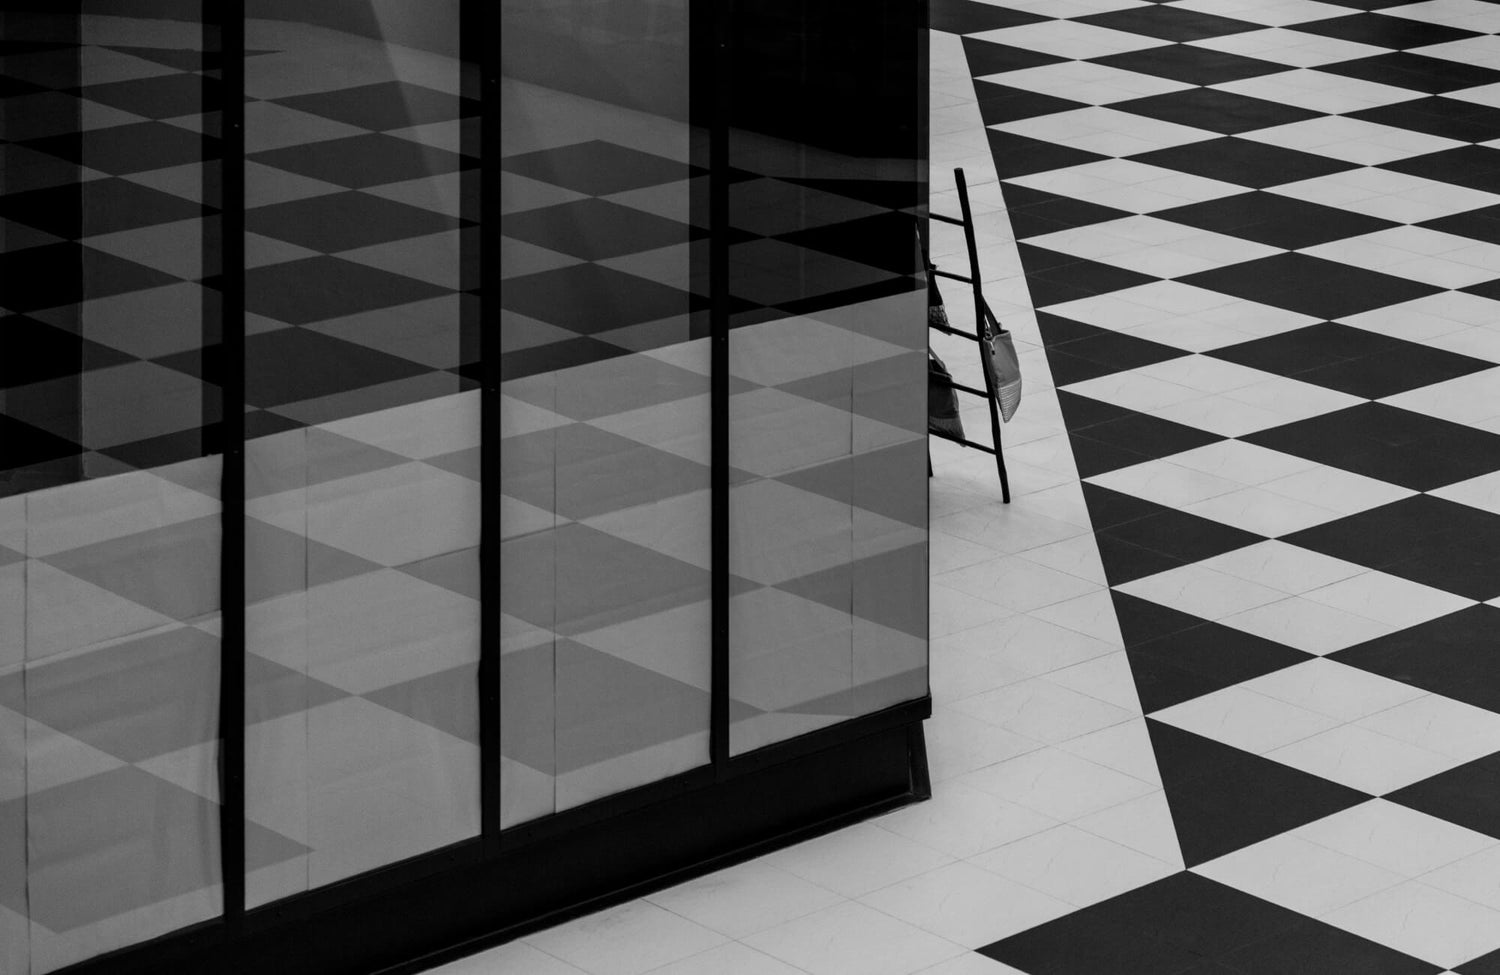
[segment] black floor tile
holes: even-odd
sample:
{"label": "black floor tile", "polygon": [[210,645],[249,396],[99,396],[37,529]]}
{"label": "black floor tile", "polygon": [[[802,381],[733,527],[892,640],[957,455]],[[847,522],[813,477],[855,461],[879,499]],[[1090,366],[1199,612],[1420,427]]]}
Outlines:
{"label": "black floor tile", "polygon": [[1384,163],[1380,168],[1500,194],[1500,150],[1474,145]]}
{"label": "black floor tile", "polygon": [[25,316],[0,317],[0,385],[0,391],[133,361],[131,356]]}
{"label": "black floor tile", "polygon": [[901,275],[916,274],[920,269],[920,258],[910,240],[912,218],[909,214],[890,212],[854,220],[814,227],[788,234],[779,235],[777,239]]}
{"label": "black floor tile", "polygon": [[1284,376],[1291,376],[1348,360],[1370,356],[1392,349],[1404,348],[1412,344],[1377,333],[1331,322],[1325,322],[1220,348],[1206,354],[1213,357]]}
{"label": "black floor tile", "polygon": [[598,196],[686,179],[697,172],[685,163],[603,141],[596,140],[502,158],[500,167],[506,171],[590,195]]}
{"label": "black floor tile", "polygon": [[1108,158],[1099,154],[990,129],[987,134],[999,179],[1008,179],[1061,168],[1075,166]]}
{"label": "black floor tile", "polygon": [[1228,361],[1370,399],[1375,399],[1495,367],[1490,362],[1332,322],[1326,322],[1214,350],[1207,354]]}
{"label": "black floor tile", "polygon": [[1259,535],[1183,511],[1164,509],[1157,514],[1110,528],[1106,534],[1162,553],[1185,562],[1198,561],[1266,540]]}
{"label": "black floor tile", "polygon": [[6,99],[18,96],[35,94],[47,91],[47,89],[16,78],[0,75],[0,99]]}
{"label": "black floor tile", "polygon": [[1126,648],[1143,710],[1146,714],[1312,659],[1310,654],[1212,622],[1205,623]]}
{"label": "black floor tile", "polygon": [[[1075,322],[1041,311],[1037,316],[1040,333],[1049,354],[1059,354],[1091,361],[1106,368],[1102,374],[1135,368],[1181,357],[1187,354],[1182,350],[1128,334]],[[1054,370],[1054,383],[1060,387],[1073,380],[1060,379]]]}
{"label": "black floor tile", "polygon": [[[1107,293],[1156,282],[1157,278],[1112,265],[1048,251],[1023,243],[1019,245],[1034,306],[1040,307],[1094,295]],[[1039,263],[1036,254],[1046,254],[1045,263]]]}
{"label": "black floor tile", "polygon": [[1500,204],[1475,210],[1434,219],[1420,224],[1422,227],[1489,243],[1500,244]]}
{"label": "black floor tile", "polygon": [[277,104],[370,130],[383,131],[425,124],[451,121],[478,114],[478,101],[400,81],[393,81],[276,99]]}
{"label": "black floor tile", "polygon": [[1330,241],[1363,235],[1396,226],[1393,222],[1341,209],[1294,199],[1273,193],[1253,192],[1156,212],[1155,217],[1283,248],[1303,248]]}
{"label": "black floor tile", "polygon": [[217,52],[205,52],[185,48],[181,49],[112,45],[108,45],[108,49],[188,72],[220,67],[222,59]]}
{"label": "black floor tile", "polygon": [[1296,374],[1296,379],[1365,398],[1377,399],[1495,367],[1493,363],[1415,343],[1403,342],[1401,346],[1366,357],[1338,362]]}
{"label": "black floor tile", "polygon": [[139,264],[73,243],[57,243],[0,255],[0,280],[4,287],[4,307],[13,311],[28,312],[74,304],[85,298],[99,298],[176,283],[179,279]]}
{"label": "black floor tile", "polygon": [[[1457,825],[1500,839],[1500,753],[1496,753],[1419,782],[1387,795],[1386,799]],[[1471,970],[1466,966],[1460,967],[1467,974]]]}
{"label": "black floor tile", "polygon": [[220,406],[215,399],[211,411],[205,408],[205,425],[133,442],[100,448],[99,453],[138,469],[155,469],[193,459],[224,452],[222,429],[218,422]]}
{"label": "black floor tile", "polygon": [[1434,286],[1298,253],[1276,255],[1239,264],[1190,274],[1178,279],[1183,283],[1324,319],[1335,319],[1433,294],[1443,290]]}
{"label": "black floor tile", "polygon": [[986,126],[1000,124],[1045,115],[1088,107],[1085,103],[987,82],[975,82],[975,86],[981,118]]}
{"label": "black floor tile", "polygon": [[508,381],[534,375],[559,371],[636,353],[630,350],[591,338],[581,336],[574,339],[508,352],[502,357],[501,366],[502,380]]}
{"label": "black floor tile", "polygon": [[[293,243],[325,254],[441,232],[461,226],[457,219],[427,209],[414,207],[361,192],[345,192],[318,196],[246,210],[246,229],[253,233]],[[508,234],[510,226],[509,215],[504,223]]]}
{"label": "black floor tile", "polygon": [[1426,1],[1424,0],[1322,0],[1335,5],[1366,11],[1382,10]]}
{"label": "black floor tile", "polygon": [[1353,15],[1288,25],[1291,30],[1381,47],[1399,51],[1480,36],[1478,32],[1407,18],[1390,16],[1377,13],[1362,13]]}
{"label": "black floor tile", "polygon": [[1130,216],[1129,212],[1067,197],[1039,191],[1009,183],[1002,183],[1001,188],[1015,236],[1018,240],[1063,229],[1089,225]]}
{"label": "black floor tile", "polygon": [[[1080,484],[1090,516],[1091,523],[1096,532],[1172,510],[1161,505],[1084,481]],[[1092,402],[1080,397],[1072,397],[1076,402]]]}
{"label": "black floor tile", "polygon": [[706,307],[707,302],[680,290],[594,264],[584,264],[507,280],[501,292],[500,306],[584,335],[685,314],[699,307]]}
{"label": "black floor tile", "polygon": [[1282,541],[1384,572],[1409,559],[1444,553],[1452,547],[1454,539],[1470,537],[1485,541],[1493,537],[1495,516],[1481,510],[1427,495],[1416,495],[1285,536]]}
{"label": "black floor tile", "polygon": [[[1039,927],[980,949],[980,953],[1033,974],[1085,975],[1150,973],[1154,975],[1177,975],[1216,960],[1236,950],[1293,930],[1308,921],[1304,916],[1185,870]],[[1112,948],[1120,953],[1112,965],[1105,952]],[[1048,962],[1054,952],[1061,963]],[[1186,952],[1186,956],[1171,954],[1171,949]]]}
{"label": "black floor tile", "polygon": [[[1225,438],[1192,427],[1140,413],[1133,413],[1129,416],[1097,424],[1073,435],[1075,457],[1080,456],[1080,476],[1086,477],[1213,443]],[[1089,473],[1083,473],[1084,457],[1088,458]]]}
{"label": "black floor tile", "polygon": [[1403,51],[1322,66],[1318,70],[1329,73],[1432,94],[1436,94],[1500,82],[1500,71],[1479,65]]}
{"label": "black floor tile", "polygon": [[1500,632],[1500,608],[1479,604],[1434,620],[1329,655],[1331,659],[1493,712],[1500,712],[1500,652],[1496,652],[1496,637]]}
{"label": "black floor tile", "polygon": [[321,256],[249,269],[246,273],[246,309],[252,313],[297,325],[337,318],[379,308],[392,307],[453,293],[447,289],[426,282],[334,257]]}
{"label": "black floor tile", "polygon": [[680,244],[707,235],[705,231],[657,215],[596,198],[588,198],[558,205],[521,211],[505,217],[503,232],[507,236],[586,260],[600,260]]}
{"label": "black floor tile", "polygon": [[992,42],[984,41],[971,37],[964,37],[963,45],[971,75],[977,78],[988,75],[1064,62],[1069,59]]}
{"label": "black floor tile", "polygon": [[154,121],[92,129],[86,133],[69,133],[35,140],[27,144],[38,151],[114,175],[128,174],[196,163],[219,155],[218,141],[179,127]]}
{"label": "black floor tile", "polygon": [[1500,138],[1500,109],[1438,96],[1434,96],[1347,113],[1348,117],[1406,129],[1440,137],[1478,143]]}
{"label": "black floor tile", "polygon": [[933,0],[929,8],[929,26],[930,30],[961,34],[970,34],[1039,22],[1049,19],[1039,15],[969,0]]}
{"label": "black floor tile", "polygon": [[[79,455],[83,452],[80,445],[0,413],[0,443],[4,443],[4,451],[0,455],[0,470],[15,470]],[[6,477],[0,476],[0,485],[5,481]]]}
{"label": "black floor tile", "polygon": [[1134,7],[1074,18],[1079,22],[1162,39],[1167,41],[1184,42],[1265,29],[1261,24],[1183,9],[1170,4],[1158,4],[1144,7]]}
{"label": "black floor tile", "polygon": [[266,408],[364,388],[421,374],[430,370],[424,365],[302,328],[288,328],[248,336],[245,341],[246,401],[253,406]]}
{"label": "black floor tile", "polygon": [[1114,586],[1120,585],[1180,566],[1182,562],[1160,553],[1109,535],[1095,535],[1102,565],[1109,585]]}
{"label": "black floor tile", "polygon": [[1321,975],[1437,975],[1439,967],[1314,919],[1310,918],[1288,930],[1279,931],[1272,937],[1233,951],[1218,961],[1240,975],[1305,975],[1314,971]]}
{"label": "black floor tile", "polygon": [[782,177],[780,181],[827,192],[894,210],[911,208],[928,203],[926,185],[910,179],[806,178]]}
{"label": "black floor tile", "polygon": [[473,161],[454,153],[385,134],[371,134],[302,144],[250,154],[247,158],[251,161],[348,188],[357,189],[456,172],[471,165]]}
{"label": "black floor tile", "polygon": [[215,79],[192,73],[180,73],[86,86],[78,91],[83,98],[149,119],[166,119],[198,114],[204,111],[205,106],[217,106],[223,97],[220,83]]}
{"label": "black floor tile", "polygon": [[1232,137],[1225,137],[1206,141],[1151,151],[1130,157],[1134,161],[1259,189],[1357,168],[1355,164],[1323,156]]}
{"label": "black floor tile", "polygon": [[[1371,796],[1279,763],[1147,718],[1146,721],[1185,863],[1190,868],[1369,800]],[[1225,947],[1223,954],[1263,939],[1264,933]]]}
{"label": "black floor tile", "polygon": [[1320,117],[1321,113],[1269,101],[1208,88],[1194,88],[1113,103],[1110,107],[1118,110],[1228,135]]}
{"label": "black floor tile", "polygon": [[1190,45],[1172,44],[1162,47],[1116,54],[1090,59],[1094,63],[1189,84],[1206,86],[1288,71],[1286,65]]}
{"label": "black floor tile", "polygon": [[1461,975],[1500,975],[1500,949],[1460,965],[1452,970]]}
{"label": "black floor tile", "polygon": [[1368,403],[1246,435],[1239,439],[1414,490],[1425,491],[1500,470],[1500,435],[1378,403]]}
{"label": "black floor tile", "polygon": [[72,185],[0,195],[0,217],[68,239],[104,234],[193,218],[205,212],[200,205],[124,179],[103,178]]}
{"label": "black floor tile", "polygon": [[[1075,433],[1086,432],[1084,428],[1112,420],[1135,416],[1133,411],[1101,401],[1070,392],[1065,389],[1060,389],[1056,392],[1068,431]],[[1092,487],[1085,483],[1085,488]]]}

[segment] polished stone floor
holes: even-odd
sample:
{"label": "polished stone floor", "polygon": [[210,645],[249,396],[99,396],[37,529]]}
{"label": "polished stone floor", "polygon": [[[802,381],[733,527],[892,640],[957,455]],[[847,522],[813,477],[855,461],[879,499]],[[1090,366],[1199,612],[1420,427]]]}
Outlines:
{"label": "polished stone floor", "polygon": [[[931,499],[933,800],[516,942],[439,970],[462,975],[1004,975],[1494,975],[1500,965],[1500,316],[1500,7],[1475,0],[1011,0],[998,4],[945,0],[932,6],[933,209],[955,213],[951,169],[963,166],[975,202],[986,294],[1022,350],[1026,400],[1004,432],[1015,501],[1002,506],[989,457],[936,441]],[[971,352],[944,339],[934,344],[961,380],[978,378]],[[936,229],[936,263],[962,271],[962,238]],[[958,293],[948,294],[955,322],[973,321]],[[988,429],[979,406],[964,415],[970,431]]]}

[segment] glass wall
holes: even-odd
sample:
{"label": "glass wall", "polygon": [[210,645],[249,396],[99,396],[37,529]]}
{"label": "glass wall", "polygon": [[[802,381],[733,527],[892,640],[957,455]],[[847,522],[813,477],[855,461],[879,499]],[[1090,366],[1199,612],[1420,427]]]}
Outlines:
{"label": "glass wall", "polygon": [[246,309],[247,819],[296,855],[268,857],[247,842],[247,906],[252,907],[478,835],[480,818],[477,672],[479,661],[480,418],[474,309],[477,200],[463,193],[476,162],[477,91],[463,92],[457,3],[309,5],[249,0],[246,28]]}
{"label": "glass wall", "polygon": [[[219,354],[216,277],[219,273],[217,90],[212,36],[195,19],[111,16],[111,5],[91,2],[80,17],[0,12],[0,489],[0,973],[45,972],[218,915],[222,909],[217,788],[221,538],[221,396],[209,366]],[[270,841],[257,846],[266,857],[284,852]]]}
{"label": "glass wall", "polygon": [[730,613],[731,745],[735,755],[926,694],[927,630],[925,363],[926,331],[917,230],[926,206],[924,91],[909,81],[926,75],[911,11],[875,4],[854,17],[837,6],[777,0],[742,6],[731,32],[729,117],[729,286],[733,304],[729,336],[730,567],[736,582]]}
{"label": "glass wall", "polygon": [[723,6],[691,0],[246,0],[244,22],[209,24],[223,10],[194,0],[80,0],[0,12],[0,975],[47,972],[207,920],[296,913],[299,895],[435,852],[412,867],[479,864],[538,834],[544,818],[688,772],[674,787],[738,775],[732,757],[926,694],[925,294],[915,243],[925,204],[921,6],[878,4],[854,17],[802,0]]}
{"label": "glass wall", "polygon": [[505,615],[501,675],[502,826],[510,826],[699,766],[709,761],[711,610],[710,353],[708,348],[706,134],[689,126],[689,21],[687,0],[625,0],[604,5],[576,0],[505,3],[503,29],[501,325],[503,378],[501,415],[502,609]]}

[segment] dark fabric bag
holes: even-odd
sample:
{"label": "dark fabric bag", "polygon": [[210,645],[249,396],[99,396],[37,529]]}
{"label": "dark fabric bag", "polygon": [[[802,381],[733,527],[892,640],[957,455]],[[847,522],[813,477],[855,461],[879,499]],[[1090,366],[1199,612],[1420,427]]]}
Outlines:
{"label": "dark fabric bag", "polygon": [[957,395],[953,387],[953,378],[939,357],[929,349],[928,402],[928,432],[951,438],[963,439],[964,433],[959,411]]}

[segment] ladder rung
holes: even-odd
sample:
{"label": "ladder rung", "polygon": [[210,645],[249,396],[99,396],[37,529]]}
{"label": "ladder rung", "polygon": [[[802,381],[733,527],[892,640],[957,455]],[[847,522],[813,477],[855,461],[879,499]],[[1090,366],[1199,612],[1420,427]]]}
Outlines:
{"label": "ladder rung", "polygon": [[932,272],[938,276],[962,282],[968,284],[973,284],[972,278],[934,268]]}
{"label": "ladder rung", "polygon": [[937,220],[946,223],[959,226],[964,226],[964,222],[961,218],[957,218],[942,214],[934,213],[929,212],[929,218]]}
{"label": "ladder rung", "polygon": [[956,443],[966,447],[980,450],[994,455],[995,451],[993,447],[983,444],[929,430],[929,436],[934,437]]}
{"label": "ladder rung", "polygon": [[929,327],[944,333],[968,339],[979,343],[980,339],[972,333],[968,333],[948,326],[938,325],[929,323]]}

